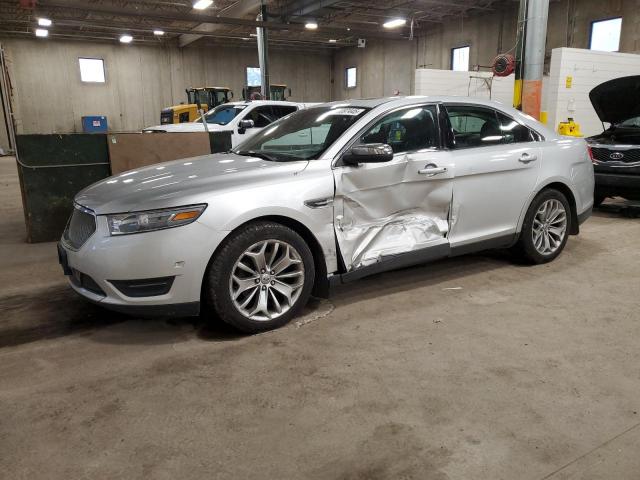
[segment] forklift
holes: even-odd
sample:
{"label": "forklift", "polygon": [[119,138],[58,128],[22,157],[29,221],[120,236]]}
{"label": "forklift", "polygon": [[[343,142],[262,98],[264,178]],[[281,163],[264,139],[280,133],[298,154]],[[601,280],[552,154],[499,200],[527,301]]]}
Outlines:
{"label": "forklift", "polygon": [[196,121],[199,117],[198,109],[202,108],[205,112],[219,105],[229,102],[233,97],[233,93],[230,88],[224,87],[201,87],[199,88],[192,88],[186,89],[187,97],[187,104],[181,104],[163,109],[161,113],[161,124],[175,124]]}
{"label": "forklift", "polygon": [[[287,101],[287,96],[291,96],[291,89],[286,86],[288,85],[280,84],[270,84],[270,96],[269,100]],[[261,92],[261,86],[248,86],[243,89],[243,100],[262,100],[263,98]]]}

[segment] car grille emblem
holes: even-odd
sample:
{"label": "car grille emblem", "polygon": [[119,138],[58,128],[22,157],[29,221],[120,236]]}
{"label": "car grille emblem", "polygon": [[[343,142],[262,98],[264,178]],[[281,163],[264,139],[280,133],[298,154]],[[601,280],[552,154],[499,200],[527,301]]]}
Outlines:
{"label": "car grille emblem", "polygon": [[624,158],[624,154],[620,152],[615,152],[610,154],[610,159],[615,160],[621,160]]}

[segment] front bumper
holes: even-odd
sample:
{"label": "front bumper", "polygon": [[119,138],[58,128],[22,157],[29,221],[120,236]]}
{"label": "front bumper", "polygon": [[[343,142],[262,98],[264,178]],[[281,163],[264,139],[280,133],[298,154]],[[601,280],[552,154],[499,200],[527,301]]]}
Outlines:
{"label": "front bumper", "polygon": [[[71,286],[78,294],[99,305],[121,312],[147,316],[181,316],[198,315],[202,284],[209,260],[227,232],[215,231],[197,221],[191,224],[170,229],[129,235],[109,236],[106,216],[96,216],[97,230],[77,251],[61,241],[59,245],[59,258]],[[156,288],[137,290],[125,287],[144,285],[156,284]],[[158,281],[166,281],[167,288],[157,288]]]}
{"label": "front bumper", "polygon": [[595,189],[596,195],[603,196],[620,196],[633,199],[640,198],[640,175],[629,175],[613,173],[603,173],[595,171]]}

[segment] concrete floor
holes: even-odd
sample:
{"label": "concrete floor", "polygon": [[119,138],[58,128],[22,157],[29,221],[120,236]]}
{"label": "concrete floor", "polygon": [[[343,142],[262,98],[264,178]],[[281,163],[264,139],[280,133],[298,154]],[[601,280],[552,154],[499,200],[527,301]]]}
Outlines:
{"label": "concrete floor", "polygon": [[26,245],[13,162],[0,161],[1,208],[0,253],[4,263],[0,276],[0,468],[3,478],[22,479],[324,479],[640,479],[640,314],[637,303],[640,296],[640,221],[598,212],[583,228],[582,236],[571,238],[563,255],[551,265],[520,267],[499,253],[471,256],[380,275],[341,288],[329,301],[314,301],[300,322],[267,334],[245,338],[219,325],[208,326],[197,320],[142,320],[109,313],[82,301],[67,288],[56,264],[54,244]]}

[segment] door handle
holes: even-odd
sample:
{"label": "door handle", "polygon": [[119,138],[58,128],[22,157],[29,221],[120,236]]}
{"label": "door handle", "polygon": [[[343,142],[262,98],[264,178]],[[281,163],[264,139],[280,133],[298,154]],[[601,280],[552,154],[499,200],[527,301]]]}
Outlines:
{"label": "door handle", "polygon": [[417,172],[420,174],[426,175],[431,177],[437,175],[448,172],[446,167],[438,167],[437,165],[433,164],[428,164],[422,169]]}
{"label": "door handle", "polygon": [[537,156],[535,155],[530,155],[527,153],[523,153],[519,159],[518,161],[522,163],[527,164],[533,162],[537,160]]}

